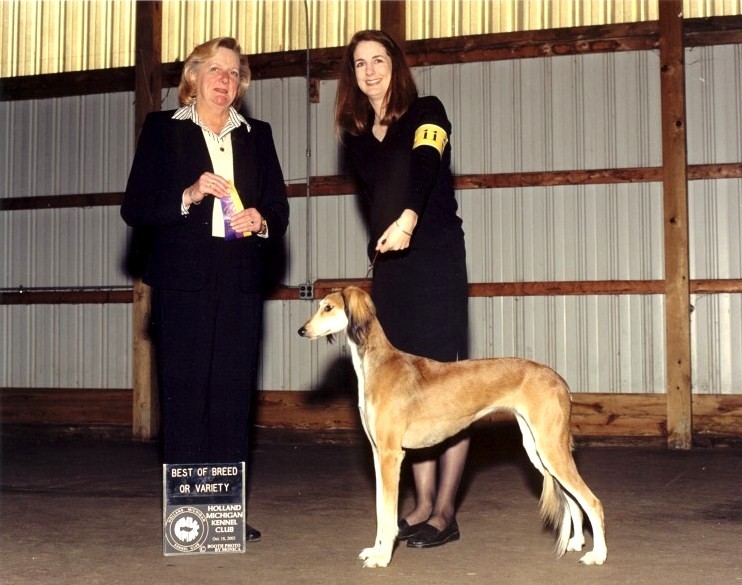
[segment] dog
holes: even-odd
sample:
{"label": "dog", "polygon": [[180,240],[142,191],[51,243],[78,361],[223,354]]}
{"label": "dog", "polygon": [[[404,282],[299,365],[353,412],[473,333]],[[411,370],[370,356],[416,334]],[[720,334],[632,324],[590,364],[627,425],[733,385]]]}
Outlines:
{"label": "dog", "polygon": [[358,404],[363,428],[371,445],[375,470],[377,531],[374,545],[361,551],[359,557],[366,567],[386,567],[390,562],[398,530],[397,514],[400,472],[405,449],[418,449],[435,445],[465,429],[475,421],[496,411],[508,411],[514,414],[523,437],[523,444],[531,462],[544,476],[540,508],[542,521],[553,526],[557,535],[555,553],[559,558],[567,551],[581,551],[584,545],[582,509],[587,514],[593,532],[593,549],[579,559],[585,565],[602,565],[607,557],[603,506],[580,476],[572,456],[573,441],[570,429],[571,401],[567,384],[554,370],[542,364],[519,358],[475,359],[444,363],[402,352],[392,346],[378,321],[374,304],[366,292],[356,287],[347,287],[322,299],[316,312],[298,331],[299,335],[312,340],[346,331],[358,384]]}

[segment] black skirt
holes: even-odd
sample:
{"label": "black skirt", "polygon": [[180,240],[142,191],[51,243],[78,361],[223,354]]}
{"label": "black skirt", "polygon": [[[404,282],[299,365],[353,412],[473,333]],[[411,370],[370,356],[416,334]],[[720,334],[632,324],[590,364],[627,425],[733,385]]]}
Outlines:
{"label": "black skirt", "polygon": [[441,361],[454,361],[468,358],[468,282],[466,272],[466,256],[464,240],[457,238],[440,247],[421,249],[410,248],[402,252],[391,252],[379,255],[374,267],[372,295],[380,322],[391,343],[401,351]]}

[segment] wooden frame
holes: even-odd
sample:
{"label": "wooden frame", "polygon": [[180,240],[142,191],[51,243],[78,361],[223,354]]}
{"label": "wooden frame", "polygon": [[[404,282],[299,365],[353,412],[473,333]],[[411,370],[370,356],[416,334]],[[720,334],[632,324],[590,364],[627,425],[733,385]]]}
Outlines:
{"label": "wooden frame", "polygon": [[[43,425],[69,429],[96,427],[102,429],[117,429],[120,434],[131,428],[131,407],[133,393],[131,389],[49,389],[3,388],[0,392],[0,414],[3,424],[33,426]],[[578,440],[621,443],[641,441],[661,444],[667,442],[667,396],[663,394],[626,394],[581,393],[573,395],[572,431]],[[311,431],[315,433],[345,431],[355,431],[361,437],[360,423],[353,393],[349,392],[341,396],[323,396],[308,392],[276,391],[267,390],[259,392],[255,424],[263,428]],[[742,415],[742,395],[695,395],[692,400],[693,412],[692,429],[695,443],[706,444],[718,441],[738,441]],[[500,413],[478,422],[476,426],[513,420],[510,415]]]}

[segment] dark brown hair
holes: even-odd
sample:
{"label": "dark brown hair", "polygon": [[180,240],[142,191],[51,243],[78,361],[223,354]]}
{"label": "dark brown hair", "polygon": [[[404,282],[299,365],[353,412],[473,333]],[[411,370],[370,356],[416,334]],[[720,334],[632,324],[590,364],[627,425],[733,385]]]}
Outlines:
{"label": "dark brown hair", "polygon": [[232,105],[237,107],[247,90],[251,75],[247,55],[241,54],[241,48],[237,40],[231,37],[218,37],[196,46],[185,61],[178,89],[178,97],[181,105],[190,105],[194,102],[196,95],[195,81],[198,68],[207,60],[216,55],[219,48],[226,48],[235,52],[239,58],[240,66],[240,81],[235,98]]}
{"label": "dark brown hair", "polygon": [[386,107],[381,124],[388,125],[403,115],[417,97],[418,93],[416,85],[404,53],[400,46],[385,32],[378,30],[364,30],[354,34],[345,51],[342,61],[336,100],[335,121],[339,133],[347,132],[353,135],[357,135],[368,130],[369,120],[373,111],[367,96],[360,90],[356,77],[354,61],[354,53],[359,43],[366,41],[374,41],[380,43],[385,49],[391,61],[391,81],[386,97]]}

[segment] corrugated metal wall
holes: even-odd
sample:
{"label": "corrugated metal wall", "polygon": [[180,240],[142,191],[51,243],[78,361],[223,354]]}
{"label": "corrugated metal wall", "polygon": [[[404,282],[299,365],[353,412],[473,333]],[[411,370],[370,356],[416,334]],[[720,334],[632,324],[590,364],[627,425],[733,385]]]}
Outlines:
{"label": "corrugated metal wall", "polygon": [[[182,61],[194,46],[214,36],[231,35],[241,40],[243,50],[249,54],[334,47],[345,44],[356,30],[378,28],[381,16],[381,0],[239,0],[200,2],[189,0],[162,0],[162,62]],[[1,0],[0,5],[0,77],[54,73],[134,65],[135,0]],[[658,20],[658,0],[406,0],[405,37],[409,40]],[[742,0],[683,0],[683,17],[687,19],[741,14]]]}
{"label": "corrugated metal wall", "polygon": [[[415,71],[423,93],[434,93],[443,99],[453,123],[454,172],[458,174],[661,165],[659,66],[657,53],[638,52],[430,67]],[[461,191],[458,195],[467,237],[470,282],[641,279],[663,279],[662,191],[659,183]],[[472,356],[517,355],[544,361],[558,369],[577,392],[664,392],[664,310],[662,296],[620,296],[473,298],[470,303]],[[0,143],[1,197],[123,190],[132,156],[133,95],[114,95],[0,103],[3,137]],[[0,306],[0,385],[27,387],[131,387],[130,306]],[[128,233],[115,208],[3,212],[0,216],[0,286],[115,286],[129,283],[123,268]],[[688,128],[690,163],[742,161],[742,74],[740,45],[688,50]],[[318,278],[361,277],[366,273],[365,234],[353,196],[291,199],[292,218],[288,236],[289,264],[285,284],[295,285]],[[298,300],[267,303],[267,332],[260,385],[266,389],[304,390],[338,384],[353,387],[345,344],[310,343],[295,333],[315,304]],[[690,183],[692,278],[742,278],[742,183],[738,179]],[[740,393],[742,322],[742,295],[696,295],[693,299],[693,391],[701,393]],[[250,115],[270,121],[287,181],[304,183],[307,173],[307,111],[304,79],[254,81],[247,94]],[[332,121],[336,82],[327,80],[320,85],[320,102],[311,106],[310,174],[337,175],[341,167]],[[175,90],[165,92],[164,107],[175,106]]]}
{"label": "corrugated metal wall", "polygon": [[[686,62],[689,164],[701,164],[742,161],[742,45],[727,45],[694,50],[686,52]],[[691,182],[689,192],[691,276],[698,279],[742,278],[742,179]],[[742,387],[742,294],[722,294],[717,295],[694,295],[692,299],[693,310],[691,323],[693,367],[692,372],[694,393],[741,393]]]}

